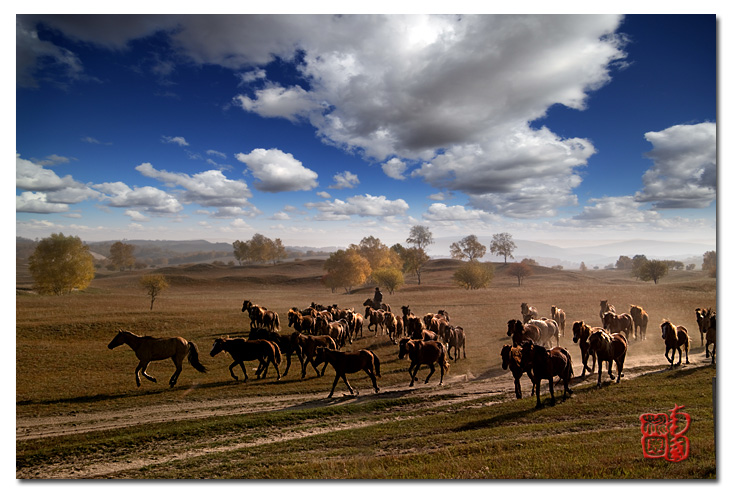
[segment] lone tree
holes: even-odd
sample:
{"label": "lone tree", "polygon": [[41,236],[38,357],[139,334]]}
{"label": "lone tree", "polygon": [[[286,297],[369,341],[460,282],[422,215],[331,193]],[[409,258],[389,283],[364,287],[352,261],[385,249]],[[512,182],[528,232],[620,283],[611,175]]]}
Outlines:
{"label": "lone tree", "polygon": [[454,272],[453,279],[456,284],[468,290],[484,288],[488,286],[492,279],[494,274],[494,269],[492,265],[488,263],[483,263],[476,260],[468,262]]}
{"label": "lone tree", "polygon": [[512,265],[508,270],[507,274],[517,277],[518,282],[518,286],[521,286],[521,282],[526,278],[533,274],[533,270],[531,266],[524,262],[520,262]]}
{"label": "lone tree", "polygon": [[405,242],[414,246],[401,255],[404,263],[404,271],[407,273],[416,273],[418,280],[418,285],[421,285],[421,277],[422,269],[426,262],[430,259],[425,250],[427,246],[434,243],[432,233],[427,226],[417,225],[410,228],[409,236]]}
{"label": "lone tree", "polygon": [[341,249],[331,254],[329,258],[325,261],[324,267],[326,274],[322,282],[333,290],[338,287],[342,287],[350,294],[353,287],[364,283],[370,277],[371,269],[367,259],[360,255],[356,249],[352,248],[346,250]]}
{"label": "lone tree", "polygon": [[69,293],[75,289],[80,290],[85,289],[90,284],[94,277],[94,269],[93,258],[88,247],[76,236],[65,236],[60,232],[40,241],[33,253],[29,258],[29,269],[34,280],[36,289],[39,293],[59,295]]}
{"label": "lone tree", "polygon": [[656,285],[659,279],[667,275],[669,268],[668,264],[664,261],[656,260],[650,260],[645,262],[644,262],[638,270],[637,275],[638,278],[644,281],[649,281],[653,280]]}
{"label": "lone tree", "polygon": [[450,251],[452,258],[459,260],[467,259],[469,262],[483,257],[486,253],[487,247],[480,243],[476,235],[470,235],[457,242],[450,244]]}
{"label": "lone tree", "polygon": [[148,274],[140,277],[140,283],[150,297],[150,310],[152,310],[156,297],[164,290],[170,286],[166,278],[161,274]]}
{"label": "lone tree", "polygon": [[514,258],[513,252],[516,248],[516,246],[512,239],[512,235],[508,233],[501,233],[497,234],[494,234],[490,245],[490,253],[504,257],[504,263],[507,264],[507,257]]}
{"label": "lone tree", "polygon": [[410,231],[409,236],[406,241],[409,244],[413,245],[417,248],[424,250],[430,245],[434,243],[432,234],[429,228],[425,226],[419,225],[411,227]]}

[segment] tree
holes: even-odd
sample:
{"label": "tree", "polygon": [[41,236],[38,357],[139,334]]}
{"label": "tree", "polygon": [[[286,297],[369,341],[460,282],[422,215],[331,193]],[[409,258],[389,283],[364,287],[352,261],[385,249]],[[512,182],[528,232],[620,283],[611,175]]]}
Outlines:
{"label": "tree", "polygon": [[716,251],[712,250],[704,253],[703,257],[702,270],[704,271],[708,271],[710,277],[715,278],[717,277],[717,256]]}
{"label": "tree", "polygon": [[134,254],[135,246],[133,245],[124,243],[119,240],[111,245],[110,250],[110,265],[116,270],[120,270],[131,269],[135,264],[135,259]]}
{"label": "tree", "polygon": [[521,282],[526,278],[533,274],[533,270],[531,266],[522,262],[511,265],[506,274],[517,277],[518,282],[518,286],[521,286]]}
{"label": "tree", "polygon": [[248,261],[251,259],[249,242],[243,241],[238,240],[233,242],[234,256],[240,265],[242,265],[244,261]]}
{"label": "tree", "polygon": [[479,262],[475,259],[466,263],[454,272],[453,279],[456,284],[468,290],[484,288],[488,286],[492,279],[494,274],[494,269],[492,264]]}
{"label": "tree", "polygon": [[338,250],[330,255],[330,257],[325,261],[324,268],[326,272],[326,276],[322,282],[326,281],[326,285],[332,289],[339,287],[345,288],[346,292],[351,293],[352,287],[362,284],[370,277],[371,271],[368,261],[355,250],[351,248],[347,250]]}
{"label": "tree", "polygon": [[621,255],[615,264],[616,269],[621,270],[628,270],[632,269],[633,265],[633,264],[632,260],[627,256],[625,256]]}
{"label": "tree", "polygon": [[493,235],[490,245],[490,253],[504,257],[504,263],[507,264],[507,257],[514,258],[513,252],[516,248],[516,246],[512,239],[512,235],[508,233],[501,233]]}
{"label": "tree", "polygon": [[457,242],[450,244],[450,250],[452,258],[459,260],[468,259],[469,262],[483,257],[486,253],[487,248],[479,242],[477,237],[474,235],[470,235]]}
{"label": "tree", "polygon": [[656,285],[659,279],[665,276],[668,272],[668,265],[666,262],[658,260],[651,260],[643,263],[638,270],[637,277],[644,281],[648,281],[653,280]]}
{"label": "tree", "polygon": [[423,249],[415,247],[411,248],[407,248],[402,255],[403,261],[403,272],[416,274],[419,286],[421,283],[421,274],[424,266],[430,258]]}
{"label": "tree", "polygon": [[417,225],[410,228],[409,236],[406,241],[406,242],[413,245],[417,248],[421,249],[425,251],[426,247],[434,243],[432,234],[427,226]]}
{"label": "tree", "polygon": [[94,260],[87,246],[76,236],[65,236],[60,232],[40,241],[29,259],[29,269],[34,280],[36,289],[39,293],[59,295],[69,293],[75,289],[80,290],[85,289],[90,284],[94,277]]}
{"label": "tree", "polygon": [[378,285],[386,288],[392,296],[394,291],[404,284],[404,280],[403,273],[397,267],[391,266],[386,267],[382,267],[373,271],[371,275],[372,280]]}
{"label": "tree", "polygon": [[169,284],[166,278],[161,274],[148,274],[140,277],[140,284],[147,292],[150,297],[150,310],[152,310],[155,299],[161,292],[169,287]]}
{"label": "tree", "polygon": [[632,270],[631,275],[640,280],[640,272],[641,268],[648,260],[645,255],[635,255],[632,260]]}
{"label": "tree", "polygon": [[585,263],[583,262],[581,262],[580,265],[579,270],[583,272],[586,272],[588,269]]}
{"label": "tree", "polygon": [[368,260],[372,271],[376,271],[381,268],[392,267],[401,268],[403,263],[398,253],[382,243],[379,239],[372,236],[368,236],[360,241],[359,245],[351,245],[351,248],[357,249],[359,254]]}
{"label": "tree", "polygon": [[273,242],[271,248],[271,259],[275,265],[283,259],[287,257],[287,253],[286,249],[283,244],[282,240],[280,238],[276,238]]}

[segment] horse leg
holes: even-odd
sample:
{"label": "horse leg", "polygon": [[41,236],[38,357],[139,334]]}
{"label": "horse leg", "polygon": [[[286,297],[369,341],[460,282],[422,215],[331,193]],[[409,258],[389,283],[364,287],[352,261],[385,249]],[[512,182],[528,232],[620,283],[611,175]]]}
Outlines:
{"label": "horse leg", "polygon": [[551,403],[554,407],[555,404],[554,391],[554,385],[553,378],[551,377],[547,380],[549,380],[549,389],[551,396]]}
{"label": "horse leg", "polygon": [[435,365],[432,363],[428,365],[430,369],[430,373],[427,376],[425,380],[424,384],[427,384],[429,381],[430,377],[434,374],[435,370]]}
{"label": "horse leg", "polygon": [[607,371],[609,376],[612,380],[616,378],[612,375],[613,360],[608,360],[608,367]]}
{"label": "horse leg", "polygon": [[[278,365],[275,360],[276,359],[271,359],[269,363],[273,363],[274,366],[277,373],[277,381],[281,379],[281,376]],[[268,366],[267,367],[268,369]]]}
{"label": "horse leg", "polygon": [[540,398],[540,381],[538,378],[535,383],[534,381],[533,383],[533,387],[534,387],[536,391],[537,399],[536,408],[541,408],[542,406]]}
{"label": "horse leg", "polygon": [[374,389],[376,394],[379,393],[380,389],[377,385],[377,382],[376,377],[372,369],[368,370],[366,370],[366,372],[371,379]]}
{"label": "horse leg", "polygon": [[229,366],[230,375],[237,381],[239,380],[237,376],[235,375],[233,371],[234,367],[239,363],[235,361]]}
{"label": "horse leg", "polygon": [[417,373],[419,368],[420,368],[420,364],[415,364],[415,366],[413,365],[410,367],[409,372],[411,375],[411,382],[409,386],[409,387],[413,387],[415,381],[418,380],[416,376]]}
{"label": "horse leg", "polygon": [[621,378],[623,374],[622,373],[625,357],[625,356],[618,360],[616,361],[617,377],[616,383],[619,384]]}
{"label": "horse leg", "polygon": [[244,374],[244,383],[247,382],[248,378],[247,372],[246,370],[245,363],[242,359],[241,361],[237,363],[239,364]]}
{"label": "horse leg", "polygon": [[176,367],[175,371],[171,377],[169,383],[170,387],[174,387],[182,370],[182,366],[184,355],[177,355],[172,358],[172,360]]}
{"label": "horse leg", "polygon": [[444,366],[442,363],[440,366],[440,381],[439,385],[443,385],[444,367]]}
{"label": "horse leg", "polygon": [[339,380],[340,376],[339,373],[336,373],[336,376],[333,383],[331,391],[328,397],[329,398],[331,398],[333,395],[335,388],[336,385]]}
{"label": "horse leg", "polygon": [[598,362],[598,380],[597,387],[600,388],[601,388],[601,384],[602,366],[603,362],[604,361],[600,360]]}
{"label": "horse leg", "polygon": [[[355,390],[352,388],[347,379],[345,374],[343,372],[342,377],[343,381],[348,388],[351,394],[354,395],[356,394]],[[359,393],[360,392],[356,393],[359,394]]]}

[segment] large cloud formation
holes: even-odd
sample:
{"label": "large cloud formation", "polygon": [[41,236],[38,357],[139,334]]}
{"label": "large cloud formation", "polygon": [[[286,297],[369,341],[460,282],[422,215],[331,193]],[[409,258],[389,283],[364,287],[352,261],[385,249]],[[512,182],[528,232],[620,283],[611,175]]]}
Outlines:
{"label": "large cloud formation", "polygon": [[[38,43],[32,28],[39,20],[73,39],[119,50],[132,40],[164,31],[179,58],[197,64],[214,64],[240,72],[241,91],[230,100],[244,112],[311,124],[323,142],[362,154],[365,158],[382,163],[385,174],[398,179],[417,178],[437,188],[463,192],[475,208],[512,217],[553,216],[559,207],[576,203],[572,190],[580,184],[579,170],[596,151],[588,138],[562,137],[545,128],[535,129],[530,125],[555,105],[584,109],[589,93],[610,82],[610,69],[625,57],[622,38],[616,34],[622,18],[616,15],[524,16],[433,16],[411,15],[379,16],[169,16],[20,16],[18,22],[18,84],[34,85],[32,62],[41,54],[79,72],[69,54]],[[313,189],[318,175],[281,150],[257,150],[237,156],[259,181],[252,185],[258,190],[271,192]],[[294,75],[285,82],[269,80],[266,66],[276,59],[291,64]],[[655,192],[647,186],[645,201],[658,201]],[[406,164],[414,165],[406,176]]]}

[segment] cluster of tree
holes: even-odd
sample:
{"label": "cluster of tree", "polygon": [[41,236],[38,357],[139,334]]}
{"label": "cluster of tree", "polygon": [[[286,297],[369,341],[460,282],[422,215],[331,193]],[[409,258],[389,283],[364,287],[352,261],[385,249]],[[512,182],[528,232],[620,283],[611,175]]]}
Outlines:
{"label": "cluster of tree", "polygon": [[33,253],[29,258],[29,269],[34,280],[34,289],[41,294],[52,294],[57,295],[66,294],[72,291],[85,289],[90,284],[94,277],[94,260],[88,247],[77,236],[65,236],[60,232],[42,240],[38,243]]}
{"label": "cluster of tree", "polygon": [[406,242],[412,246],[404,247],[400,244],[389,247],[373,236],[364,237],[358,245],[352,244],[346,249],[341,249],[332,253],[324,263],[325,274],[322,280],[333,292],[338,288],[343,288],[349,293],[355,287],[363,284],[368,281],[372,281],[388,290],[390,294],[404,284],[404,274],[415,274],[420,285],[421,281],[421,272],[424,265],[430,258],[426,253],[425,248],[434,242],[430,229],[424,226],[413,226]]}
{"label": "cluster of tree", "polygon": [[287,252],[280,238],[273,240],[263,235],[257,233],[249,241],[237,241],[233,242],[233,254],[237,261],[241,264],[245,262],[262,263],[277,263],[287,257]]}

